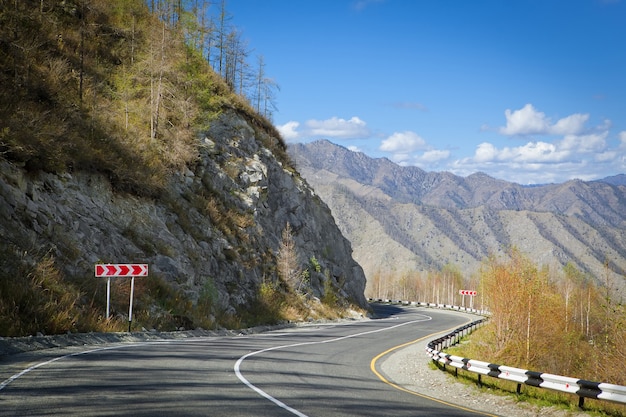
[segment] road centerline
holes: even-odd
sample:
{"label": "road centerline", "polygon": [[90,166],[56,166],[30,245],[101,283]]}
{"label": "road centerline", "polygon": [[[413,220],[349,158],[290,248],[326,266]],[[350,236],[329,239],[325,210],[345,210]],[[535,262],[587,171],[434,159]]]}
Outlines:
{"label": "road centerline", "polygon": [[243,375],[241,371],[241,364],[247,359],[253,356],[271,351],[301,346],[306,346],[320,344],[331,343],[347,339],[394,329],[400,327],[414,323],[432,320],[431,316],[419,315],[425,318],[418,320],[412,320],[392,326],[353,334],[320,341],[295,343],[267,348],[251,352],[239,358],[234,367],[235,374],[241,382],[257,393],[275,404],[281,408],[299,417],[308,417],[307,415],[289,406],[284,403],[253,384],[246,378]]}

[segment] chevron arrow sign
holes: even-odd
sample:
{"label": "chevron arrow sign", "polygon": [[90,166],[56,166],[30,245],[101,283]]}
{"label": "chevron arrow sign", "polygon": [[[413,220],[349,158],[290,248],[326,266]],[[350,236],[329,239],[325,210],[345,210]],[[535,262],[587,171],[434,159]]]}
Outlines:
{"label": "chevron arrow sign", "polygon": [[95,277],[135,277],[148,276],[148,264],[95,264]]}

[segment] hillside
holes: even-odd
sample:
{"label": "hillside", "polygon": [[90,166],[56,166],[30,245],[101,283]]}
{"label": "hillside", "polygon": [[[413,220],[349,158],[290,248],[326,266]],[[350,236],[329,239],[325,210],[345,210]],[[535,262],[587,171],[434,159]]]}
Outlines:
{"label": "hillside", "polygon": [[560,184],[527,187],[495,179],[479,172],[464,178],[448,173],[426,172],[416,167],[401,167],[386,159],[373,159],[360,152],[354,152],[326,141],[317,141],[312,143],[291,145],[289,150],[299,170],[331,209],[340,228],[352,243],[355,259],[362,265],[369,280],[378,273],[395,273],[400,275],[409,271],[434,271],[451,264],[457,267],[466,275],[470,275],[479,268],[481,262],[491,255],[504,255],[511,247],[515,247],[542,266],[563,266],[569,263],[600,282],[605,282],[608,275],[615,284],[623,287],[626,270],[626,187],[610,181],[586,182],[575,180]]}
{"label": "hillside", "polygon": [[[106,280],[94,277],[95,263],[148,263],[150,276],[136,280],[133,328],[155,329],[236,327],[341,314],[352,306],[366,309],[364,272],[351,256],[351,247],[337,227],[327,206],[311,190],[288,158],[283,140],[268,120],[255,112],[250,105],[214,72],[201,53],[186,41],[196,35],[174,2],[157,5],[172,8],[150,11],[142,0],[50,2],[22,1],[3,6],[0,22],[0,236],[0,336],[125,329],[128,309],[129,280],[113,279],[111,320],[105,318]],[[295,270],[298,288],[290,280]]]}

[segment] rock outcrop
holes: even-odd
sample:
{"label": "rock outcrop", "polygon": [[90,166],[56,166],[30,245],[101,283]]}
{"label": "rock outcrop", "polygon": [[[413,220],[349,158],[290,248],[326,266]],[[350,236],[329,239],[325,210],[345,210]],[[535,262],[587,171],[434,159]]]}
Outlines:
{"label": "rock outcrop", "polygon": [[350,243],[342,236],[329,210],[289,163],[285,155],[278,159],[272,150],[279,141],[235,111],[225,111],[199,139],[197,163],[173,174],[160,196],[152,198],[116,191],[104,174],[81,171],[60,174],[28,171],[23,167],[0,158],[0,232],[3,249],[21,257],[21,261],[33,263],[43,253],[50,253],[64,273],[72,279],[94,280],[94,263],[149,263],[149,279],[160,278],[187,294],[190,300],[196,301],[207,283],[217,291],[220,310],[235,314],[256,298],[263,279],[276,279],[276,257],[281,241],[281,234],[288,222],[291,226],[300,260],[304,268],[313,256],[322,268],[309,270],[313,295],[324,296],[324,277],[330,277],[332,285],[340,298],[362,307],[367,305],[364,297],[365,279],[362,269],[352,258]]}

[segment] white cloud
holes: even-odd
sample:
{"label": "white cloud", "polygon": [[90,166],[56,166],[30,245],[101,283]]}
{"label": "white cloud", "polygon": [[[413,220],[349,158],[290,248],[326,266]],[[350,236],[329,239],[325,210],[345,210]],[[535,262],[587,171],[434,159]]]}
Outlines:
{"label": "white cloud", "polygon": [[626,131],[621,131],[619,134],[620,143],[617,147],[619,154],[616,158],[618,167],[623,173],[626,169]]}
{"label": "white cloud", "polygon": [[590,115],[577,113],[571,115],[560,119],[553,123],[551,119],[542,112],[536,110],[532,104],[527,104],[521,109],[513,111],[509,109],[505,109],[506,126],[499,129],[500,133],[506,135],[531,135],[535,134],[544,135],[575,135],[583,132],[585,123],[588,121]]}
{"label": "white cloud", "polygon": [[555,124],[550,127],[550,133],[557,135],[573,135],[581,133],[584,129],[584,124],[589,120],[589,114],[584,114],[576,113],[561,119],[556,122]]}
{"label": "white cloud", "polygon": [[324,120],[308,120],[305,124],[311,136],[321,137],[342,138],[361,138],[366,137],[370,134],[365,122],[356,116],[346,120],[342,118],[334,117]]}
{"label": "white cloud", "polygon": [[512,160],[512,161],[532,164],[533,163],[552,163],[562,161],[566,155],[563,151],[558,149],[554,144],[539,141],[537,142],[529,142],[522,146],[510,148],[503,148],[500,152],[500,158],[503,160]]}
{"label": "white cloud", "polygon": [[475,163],[491,163],[498,162],[523,163],[527,164],[538,163],[552,163],[562,161],[569,153],[567,150],[559,149],[555,144],[539,141],[537,142],[529,142],[524,145],[516,147],[504,147],[499,149],[490,143],[482,143],[477,146],[474,157],[466,160]]}
{"label": "white cloud", "polygon": [[297,130],[300,124],[299,122],[295,121],[290,121],[282,125],[276,126],[279,132],[283,138],[287,141],[293,141],[297,140],[300,136]]}
{"label": "white cloud", "polygon": [[619,138],[621,143],[619,144],[620,149],[626,149],[626,131],[621,131],[619,134]]}
{"label": "white cloud", "polygon": [[526,104],[522,109],[513,111],[509,109],[504,110],[507,123],[506,127],[500,128],[500,133],[507,135],[521,135],[545,132],[548,128],[549,124],[544,113],[536,111],[534,107],[530,104]]}
{"label": "white cloud", "polygon": [[478,145],[474,157],[470,159],[476,163],[482,163],[503,162],[508,161],[514,163],[556,162],[564,158],[563,152],[558,150],[555,145],[544,142],[528,142],[527,144],[516,147],[506,147],[499,149],[490,143],[482,143]]}
{"label": "white cloud", "polygon": [[450,157],[450,150],[439,150],[433,149],[435,150],[430,150],[426,151],[423,155],[416,157],[417,163],[423,163],[430,164],[444,160]]}
{"label": "white cloud", "polygon": [[493,144],[484,142],[478,145],[474,156],[473,161],[478,162],[489,162],[497,159],[498,150],[496,148]]}
{"label": "white cloud", "polygon": [[530,141],[522,145],[513,147],[506,146],[500,147],[488,142],[484,142],[478,145],[473,156],[448,163],[448,169],[459,175],[466,175],[479,170],[495,177],[524,184],[556,182],[561,182],[574,178],[589,180],[600,178],[622,171],[626,168],[626,131],[618,133],[619,143],[616,147],[608,143],[609,130],[600,131],[598,126],[597,131],[584,134],[568,134],[553,142],[539,141]]}
{"label": "white cloud", "polygon": [[389,159],[403,166],[414,165],[424,169],[440,169],[440,162],[450,157],[450,151],[434,149],[420,136],[414,132],[410,131],[396,132],[381,142],[379,150],[392,153]]}
{"label": "white cloud", "polygon": [[607,146],[606,139],[608,135],[608,131],[598,133],[594,133],[585,135],[566,135],[558,144],[559,148],[565,151],[568,151],[572,153],[590,153],[603,151]]}
{"label": "white cloud", "polygon": [[411,156],[409,153],[399,152],[394,154],[389,158],[396,163],[404,166],[409,165],[410,165],[411,160]]}
{"label": "white cloud", "polygon": [[396,132],[394,133],[382,142],[379,148],[382,151],[400,153],[409,153],[426,147],[426,143],[425,140],[415,133],[410,131],[406,131],[404,132]]}

